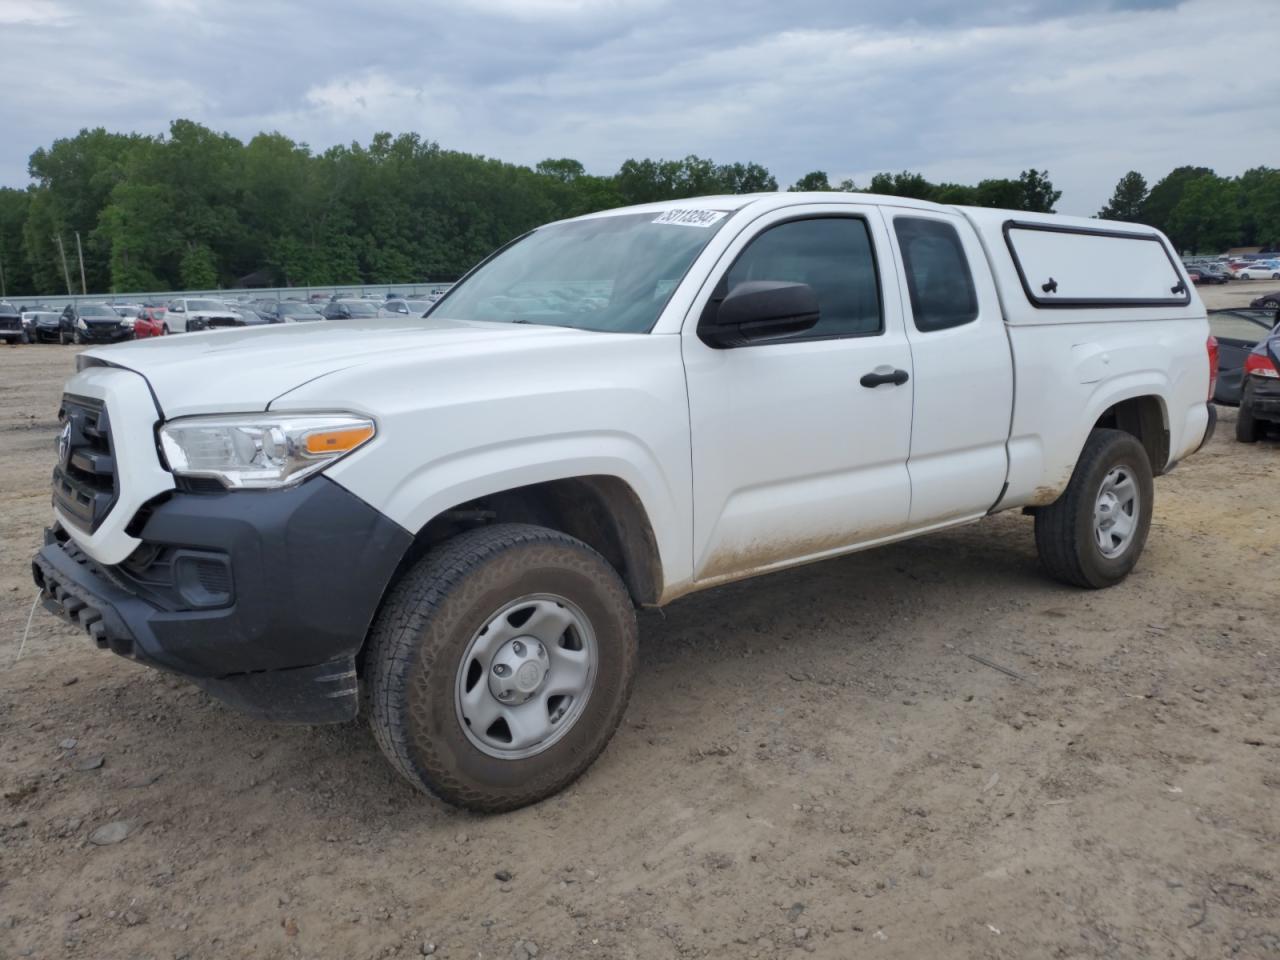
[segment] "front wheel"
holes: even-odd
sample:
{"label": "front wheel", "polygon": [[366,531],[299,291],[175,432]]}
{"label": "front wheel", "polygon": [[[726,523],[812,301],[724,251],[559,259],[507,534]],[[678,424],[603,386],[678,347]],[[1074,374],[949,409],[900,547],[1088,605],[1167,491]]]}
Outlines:
{"label": "front wheel", "polygon": [[393,765],[411,784],[448,802],[480,812],[501,812],[536,802],[563,789],[583,773],[606,746],[621,719],[630,694],[637,658],[637,628],[633,604],[616,571],[588,545],[557,531],[523,524],[499,524],[470,531],[440,545],[403,576],[384,602],[371,630],[366,662],[367,692],[374,738]]}
{"label": "front wheel", "polygon": [[1095,429],[1089,436],[1065,491],[1052,505],[1038,509],[1035,519],[1035,539],[1041,562],[1052,577],[1067,583],[1093,589],[1111,586],[1123,580],[1136,565],[1147,539],[1152,515],[1154,488],[1152,469],[1145,449],[1133,434],[1111,429]]}

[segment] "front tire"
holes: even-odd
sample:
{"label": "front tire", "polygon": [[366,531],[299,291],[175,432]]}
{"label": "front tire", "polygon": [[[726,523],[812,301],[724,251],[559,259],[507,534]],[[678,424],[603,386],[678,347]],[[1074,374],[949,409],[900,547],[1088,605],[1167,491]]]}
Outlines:
{"label": "front tire", "polygon": [[606,746],[621,719],[631,692],[637,657],[637,624],[629,594],[615,570],[589,546],[558,531],[522,524],[500,524],[469,531],[442,544],[411,568],[389,593],[371,628],[366,664],[367,691],[374,737],[392,764],[413,786],[453,804],[479,812],[501,812],[534,803],[560,791],[580,776]]}
{"label": "front tire", "polygon": [[1040,559],[1048,573],[1056,579],[1077,586],[1094,589],[1112,586],[1125,578],[1137,563],[1148,535],[1152,515],[1154,486],[1152,469],[1145,449],[1133,434],[1111,429],[1095,429],[1089,436],[1065,491],[1052,505],[1038,509],[1035,518],[1035,540]]}

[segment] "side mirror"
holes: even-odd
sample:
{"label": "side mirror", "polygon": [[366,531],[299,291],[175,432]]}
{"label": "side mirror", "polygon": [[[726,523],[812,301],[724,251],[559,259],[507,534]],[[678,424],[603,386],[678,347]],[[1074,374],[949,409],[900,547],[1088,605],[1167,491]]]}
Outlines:
{"label": "side mirror", "polygon": [[737,285],[721,302],[704,313],[698,327],[698,337],[711,347],[721,349],[782,338],[811,329],[820,319],[820,307],[816,293],[808,284],[780,281],[749,281]]}

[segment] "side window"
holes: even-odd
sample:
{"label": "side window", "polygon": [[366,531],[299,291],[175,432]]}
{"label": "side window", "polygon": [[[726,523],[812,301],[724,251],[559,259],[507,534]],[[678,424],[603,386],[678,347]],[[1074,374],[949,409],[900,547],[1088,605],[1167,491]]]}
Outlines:
{"label": "side window", "polygon": [[893,223],[902,255],[914,320],[917,329],[923,332],[943,330],[972,322],[978,315],[977,299],[972,276],[959,235],[951,224],[937,220],[899,216]]}
{"label": "side window", "polygon": [[883,329],[879,287],[870,235],[864,219],[851,217],[831,217],[786,222],[770,228],[753,240],[728,270],[724,283],[724,293],[730,292],[737,284],[749,281],[784,281],[806,283],[816,292],[820,306],[820,319],[816,326],[795,339],[811,339],[879,334]]}

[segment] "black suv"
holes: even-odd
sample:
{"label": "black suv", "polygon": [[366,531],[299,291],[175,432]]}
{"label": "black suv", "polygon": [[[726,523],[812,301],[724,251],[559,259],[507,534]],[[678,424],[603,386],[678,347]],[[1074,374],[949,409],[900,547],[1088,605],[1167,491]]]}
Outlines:
{"label": "black suv", "polygon": [[69,333],[77,344],[111,343],[134,339],[133,323],[126,320],[111,307],[105,304],[85,303],[72,303],[64,309],[60,322],[64,337]]}
{"label": "black suv", "polygon": [[28,342],[28,335],[22,321],[21,313],[18,308],[5,301],[0,301],[0,340],[5,340],[11,345]]}

